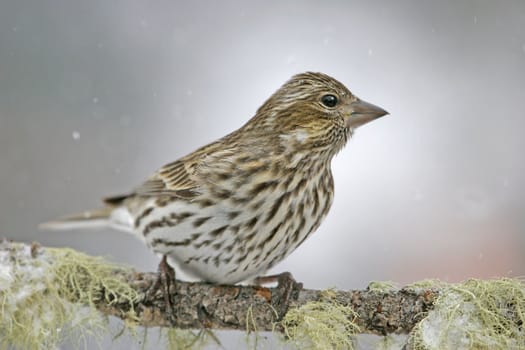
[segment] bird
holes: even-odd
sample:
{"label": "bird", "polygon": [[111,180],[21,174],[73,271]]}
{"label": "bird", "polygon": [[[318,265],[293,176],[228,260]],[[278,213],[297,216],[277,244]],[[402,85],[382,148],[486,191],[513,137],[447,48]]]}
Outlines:
{"label": "bird", "polygon": [[332,159],[342,149],[358,127],[389,113],[384,109],[360,99],[339,81],[323,73],[305,72],[295,75],[287,81],[258,108],[254,116],[238,129],[160,168],[143,183],[126,194],[104,198],[104,205],[100,208],[61,218],[41,225],[45,229],[70,229],[94,227],[107,227],[131,233],[139,238],[168,265],[183,273],[187,279],[219,284],[234,284],[261,276],[291,253],[316,231],[329,211],[334,198],[334,184],[331,168]]}

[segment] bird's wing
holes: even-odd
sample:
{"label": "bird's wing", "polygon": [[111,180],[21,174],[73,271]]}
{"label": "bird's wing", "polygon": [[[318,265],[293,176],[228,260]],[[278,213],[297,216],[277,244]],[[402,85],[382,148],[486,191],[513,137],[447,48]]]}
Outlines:
{"label": "bird's wing", "polygon": [[168,196],[177,197],[188,200],[195,198],[199,193],[202,185],[210,181],[210,173],[231,170],[231,157],[236,153],[234,149],[221,149],[220,144],[215,143],[204,147],[183,158],[168,164],[162,167],[129,195],[109,197],[104,199],[105,203],[112,206],[119,205],[128,198],[133,196],[148,197]]}
{"label": "bird's wing", "polygon": [[172,196],[187,199],[194,198],[198,193],[197,189],[199,186],[195,179],[192,175],[194,166],[188,166],[188,163],[180,160],[168,164],[159,169],[159,170],[134,191],[133,195],[144,196]]}

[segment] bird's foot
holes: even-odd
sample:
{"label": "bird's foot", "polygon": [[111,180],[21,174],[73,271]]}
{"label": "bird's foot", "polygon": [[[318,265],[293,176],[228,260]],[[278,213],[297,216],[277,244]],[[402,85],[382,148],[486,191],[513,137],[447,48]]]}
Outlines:
{"label": "bird's foot", "polygon": [[279,274],[274,275],[264,276],[258,277],[254,279],[255,284],[259,285],[277,282],[277,299],[274,299],[272,294],[272,304],[277,306],[279,314],[279,319],[282,319],[288,310],[289,304],[291,300],[297,299],[299,293],[303,288],[303,284],[295,280],[290,272],[284,272]]}
{"label": "bird's foot", "polygon": [[168,314],[168,319],[173,323],[175,315],[175,309],[173,301],[171,295],[175,290],[176,285],[175,270],[168,264],[166,255],[164,255],[158,267],[158,276],[154,283],[151,286],[146,293],[147,298],[153,298],[159,289],[161,289],[164,297],[165,305],[165,309]]}

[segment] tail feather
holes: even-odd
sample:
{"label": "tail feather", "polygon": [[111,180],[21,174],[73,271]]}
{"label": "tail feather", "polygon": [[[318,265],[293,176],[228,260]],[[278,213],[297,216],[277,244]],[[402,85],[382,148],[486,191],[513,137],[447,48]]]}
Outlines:
{"label": "tail feather", "polygon": [[67,230],[87,228],[93,228],[106,227],[110,226],[110,217],[115,208],[109,207],[105,207],[99,209],[91,210],[76,214],[60,218],[59,219],[43,223],[39,225],[39,229],[46,230]]}

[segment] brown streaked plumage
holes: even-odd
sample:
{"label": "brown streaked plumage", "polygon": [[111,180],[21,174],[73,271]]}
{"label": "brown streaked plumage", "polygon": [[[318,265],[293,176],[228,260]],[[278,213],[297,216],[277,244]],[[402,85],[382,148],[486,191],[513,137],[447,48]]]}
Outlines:
{"label": "brown streaked plumage", "polygon": [[48,228],[61,228],[105,225],[137,234],[154,252],[167,257],[172,265],[198,279],[218,283],[235,283],[262,274],[298,247],[319,225],[330,209],[334,191],[330,166],[332,158],[346,143],[356,128],[388,113],[382,109],[358,99],[343,84],[325,74],[308,72],[294,76],[270,97],[244,126],[224,137],[164,166],[128,195],[108,198],[104,208],[45,224]]}

